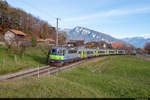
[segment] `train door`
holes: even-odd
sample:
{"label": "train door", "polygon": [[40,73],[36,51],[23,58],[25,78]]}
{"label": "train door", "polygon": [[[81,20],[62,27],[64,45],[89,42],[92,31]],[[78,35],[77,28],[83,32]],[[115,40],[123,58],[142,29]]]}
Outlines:
{"label": "train door", "polygon": [[93,56],[95,56],[95,50],[93,50]]}
{"label": "train door", "polygon": [[124,54],[126,54],[125,50],[124,49]]}
{"label": "train door", "polygon": [[98,56],[98,50],[96,50],[96,56]]}
{"label": "train door", "polygon": [[118,50],[117,49],[117,54],[119,54]]}
{"label": "train door", "polygon": [[84,57],[84,51],[82,49],[81,54],[81,59],[85,58]]}
{"label": "train door", "polygon": [[109,55],[109,50],[107,50],[107,54]]}
{"label": "train door", "polygon": [[84,50],[84,58],[86,58],[86,50]]}
{"label": "train door", "polygon": [[117,54],[117,50],[115,50],[115,56]]}
{"label": "train door", "polygon": [[107,54],[107,50],[105,48],[105,56]]}

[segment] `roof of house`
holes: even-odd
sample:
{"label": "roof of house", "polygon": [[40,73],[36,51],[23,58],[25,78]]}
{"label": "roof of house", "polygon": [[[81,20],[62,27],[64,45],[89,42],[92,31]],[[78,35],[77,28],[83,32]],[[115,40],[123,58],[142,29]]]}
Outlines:
{"label": "roof of house", "polygon": [[27,35],[23,32],[18,30],[12,29],[10,31],[18,35],[22,35],[24,36]]}
{"label": "roof of house", "polygon": [[112,47],[116,48],[119,47],[124,47],[124,44],[122,43],[111,43]]}

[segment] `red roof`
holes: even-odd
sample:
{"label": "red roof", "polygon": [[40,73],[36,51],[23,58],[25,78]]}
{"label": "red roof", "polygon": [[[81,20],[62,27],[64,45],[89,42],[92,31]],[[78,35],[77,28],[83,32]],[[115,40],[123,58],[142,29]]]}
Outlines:
{"label": "red roof", "polygon": [[111,44],[113,48],[124,47],[124,44],[122,43],[111,43]]}
{"label": "red roof", "polygon": [[12,29],[10,31],[18,35],[22,35],[25,36],[26,34],[21,31],[16,30]]}

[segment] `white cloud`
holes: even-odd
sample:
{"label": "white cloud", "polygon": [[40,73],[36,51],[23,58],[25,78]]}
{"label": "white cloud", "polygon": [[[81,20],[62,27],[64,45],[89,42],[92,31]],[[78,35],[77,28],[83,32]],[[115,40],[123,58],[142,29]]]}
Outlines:
{"label": "white cloud", "polygon": [[150,7],[143,7],[141,8],[134,8],[120,9],[113,9],[108,11],[98,12],[99,13],[92,14],[85,16],[70,18],[62,20],[65,22],[76,22],[88,20],[101,17],[108,17],[117,16],[126,15],[135,14],[146,13],[150,12]]}

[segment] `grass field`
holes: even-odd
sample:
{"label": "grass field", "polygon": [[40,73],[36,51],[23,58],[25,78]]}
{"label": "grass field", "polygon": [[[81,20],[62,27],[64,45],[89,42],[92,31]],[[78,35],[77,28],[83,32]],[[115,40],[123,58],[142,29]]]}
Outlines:
{"label": "grass field", "polygon": [[12,73],[22,70],[36,67],[41,66],[47,65],[46,64],[46,58],[47,54],[46,56],[39,48],[27,48],[27,51],[26,49],[24,59],[20,58],[22,57],[18,55],[16,56],[15,57],[14,50],[9,50],[8,52],[8,48],[5,46],[0,46],[0,75],[9,74],[7,73]]}
{"label": "grass field", "polygon": [[93,59],[85,63],[80,65],[76,68],[64,71],[65,72],[58,73],[54,75],[44,76],[42,76],[38,79],[37,77],[33,77],[25,79],[17,80],[11,80],[0,83],[0,97],[36,97],[36,98],[40,97],[44,98],[45,97],[60,97],[64,98],[69,97],[80,97],[99,98],[97,97],[104,98],[150,98],[150,62],[135,56],[113,56],[111,57],[104,57]]}

